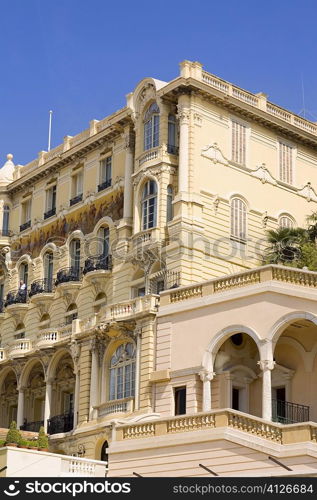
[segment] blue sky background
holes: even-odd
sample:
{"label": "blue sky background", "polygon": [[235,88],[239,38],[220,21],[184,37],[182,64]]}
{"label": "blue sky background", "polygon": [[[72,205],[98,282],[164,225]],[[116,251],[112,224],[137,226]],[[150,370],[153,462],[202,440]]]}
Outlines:
{"label": "blue sky background", "polygon": [[211,0],[110,1],[104,0],[0,0],[0,164],[4,162],[7,152],[13,153],[15,163],[24,164],[36,157],[39,150],[47,149],[48,111],[54,110],[52,137],[52,148],[61,143],[65,134],[74,135],[87,127],[91,119],[100,119],[125,105],[125,97],[143,77],[151,76],[168,81],[179,74],[179,62],[185,59],[201,61],[206,70],[251,91],[268,93],[271,101],[299,113],[303,107],[302,94],[302,75],[304,80],[306,108],[314,115],[309,117],[317,122],[317,66],[316,62],[317,36],[317,2],[313,0],[267,0],[261,3],[248,0],[227,0],[223,2]]}

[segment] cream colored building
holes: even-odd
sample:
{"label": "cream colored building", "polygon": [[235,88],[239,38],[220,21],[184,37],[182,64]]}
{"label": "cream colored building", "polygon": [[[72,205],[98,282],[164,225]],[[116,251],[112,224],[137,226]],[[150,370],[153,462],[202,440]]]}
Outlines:
{"label": "cream colored building", "polygon": [[26,430],[37,430],[42,421],[50,435],[50,450],[99,460],[109,458],[109,475],[209,475],[199,462],[223,475],[285,474],[285,469],[267,457],[282,459],[297,474],[313,474],[317,465],[316,430],[317,406],[315,395],[317,322],[316,297],[317,275],[309,271],[262,265],[267,229],[305,225],[306,216],[317,208],[317,125],[269,102],[265,93],[253,94],[205,72],[199,62],[183,61],[179,76],[168,83],[146,77],[127,98],[127,106],[101,121],[92,120],[88,129],[74,137],[66,136],[62,144],[49,152],[41,151],[37,159],[26,165],[14,165],[12,154],[0,171],[1,270],[0,426],[7,427],[13,418]]}

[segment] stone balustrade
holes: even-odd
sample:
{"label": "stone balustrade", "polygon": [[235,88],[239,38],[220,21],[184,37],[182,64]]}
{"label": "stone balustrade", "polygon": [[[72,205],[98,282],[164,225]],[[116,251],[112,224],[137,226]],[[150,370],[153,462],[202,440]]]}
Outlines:
{"label": "stone balustrade", "polygon": [[158,303],[159,297],[155,295],[147,295],[145,296],[136,298],[111,305],[107,306],[105,312],[105,320],[113,321],[117,320],[130,318],[150,313],[157,313]]}
{"label": "stone balustrade", "polygon": [[23,355],[28,352],[30,352],[33,348],[32,341],[28,339],[15,339],[9,349],[9,356],[12,357]]}
{"label": "stone balustrade", "polygon": [[98,417],[100,417],[105,416],[110,414],[132,412],[133,408],[134,398],[125,398],[125,399],[109,401],[106,402],[101,404],[97,407],[96,408],[98,412]]}
{"label": "stone balustrade", "polygon": [[[248,104],[253,107],[266,111],[267,113],[300,129],[316,136],[317,134],[317,125],[314,123],[286,110],[268,101],[264,95],[262,94],[261,98],[257,95],[242,89],[205,71],[201,71],[201,80],[208,85],[225,94],[233,97]],[[197,78],[197,73],[193,76]]]}
{"label": "stone balustrade", "polygon": [[58,329],[45,329],[40,332],[38,336],[37,343],[37,347],[49,347],[60,341],[60,333]]}
{"label": "stone balustrade", "polygon": [[0,348],[0,362],[3,361],[5,361],[7,358],[6,353],[6,349],[4,348]]}
{"label": "stone balustrade", "polygon": [[255,269],[229,275],[222,278],[218,278],[206,281],[199,285],[184,286],[174,290],[169,290],[161,292],[160,305],[162,306],[174,303],[218,293],[225,292],[247,286],[257,285],[266,282],[274,281],[287,283],[292,285],[303,286],[307,287],[311,289],[317,288],[317,272],[307,271],[299,269],[275,265],[267,265]]}
{"label": "stone balustrade", "polygon": [[210,412],[166,418],[160,418],[153,421],[136,424],[124,425],[120,424],[116,426],[115,438],[117,441],[133,439],[140,439],[168,435],[174,433],[186,432],[220,428],[230,428],[279,444],[288,444],[311,441],[317,443],[317,424],[310,422],[282,425],[284,424],[269,422],[261,418],[230,409],[223,409]]}

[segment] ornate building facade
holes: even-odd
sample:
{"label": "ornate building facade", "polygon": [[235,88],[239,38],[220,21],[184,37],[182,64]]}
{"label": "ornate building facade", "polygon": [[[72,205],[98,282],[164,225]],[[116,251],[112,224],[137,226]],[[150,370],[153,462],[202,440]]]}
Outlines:
{"label": "ornate building facade", "polygon": [[266,456],[285,457],[299,475],[315,468],[316,425],[317,409],[315,398],[317,323],[316,296],[317,274],[275,266],[261,267],[268,228],[304,226],[306,216],[317,208],[317,125],[269,102],[265,93],[253,94],[205,72],[199,62],[183,61],[179,76],[169,83],[146,77],[127,98],[127,106],[101,121],[91,120],[89,128],[48,152],[40,152],[37,159],[26,165],[15,165],[11,154],[0,171],[1,266],[0,427],[6,427],[15,419],[22,430],[37,430],[42,423],[49,434],[52,451],[109,460],[109,475],[131,475],[134,471],[147,475],[208,475],[199,465],[199,459],[221,474],[278,473],[279,467]]}

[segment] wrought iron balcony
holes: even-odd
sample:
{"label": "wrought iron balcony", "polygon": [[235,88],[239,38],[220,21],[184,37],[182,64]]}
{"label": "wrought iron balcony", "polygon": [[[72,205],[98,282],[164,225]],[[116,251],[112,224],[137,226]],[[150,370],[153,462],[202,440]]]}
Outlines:
{"label": "wrought iron balcony", "polygon": [[31,227],[31,220],[28,221],[20,225],[20,232],[21,232]]}
{"label": "wrought iron balcony", "polygon": [[57,286],[62,283],[75,282],[80,282],[81,280],[82,274],[82,270],[81,268],[71,267],[67,267],[69,268],[64,268],[60,270],[57,272],[57,276],[55,282],[55,286]]}
{"label": "wrought iron balcony", "polygon": [[308,422],[309,420],[310,407],[282,400],[272,399],[272,421],[284,424],[290,424],[302,422]]}
{"label": "wrought iron balcony", "polygon": [[56,207],[54,207],[44,213],[44,219],[47,219],[55,215],[56,213]]}
{"label": "wrought iron balcony", "polygon": [[112,180],[113,179],[109,179],[107,180],[106,180],[100,184],[98,186],[98,192],[99,192],[111,186]]}
{"label": "wrought iron balcony", "polygon": [[51,435],[54,434],[68,432],[72,430],[73,428],[73,424],[74,416],[73,412],[69,412],[71,413],[66,413],[61,415],[57,415],[49,419],[48,420],[48,424],[47,433]]}
{"label": "wrought iron balcony", "polygon": [[82,201],[83,197],[83,194],[82,193],[77,195],[71,199],[70,200],[70,206],[74,205]]}
{"label": "wrought iron balcony", "polygon": [[39,280],[32,282],[29,293],[29,297],[31,297],[38,294],[47,293],[52,293],[53,289],[53,279],[50,280],[46,278],[45,279]]}
{"label": "wrought iron balcony", "polygon": [[105,256],[100,255],[102,256],[100,256],[96,258],[87,258],[84,265],[83,274],[85,274],[92,271],[103,270],[111,270],[112,266],[112,260],[111,255]]}
{"label": "wrought iron balcony", "polygon": [[41,421],[28,422],[27,423],[26,418],[22,426],[20,426],[20,430],[35,432],[39,432],[40,427],[44,425],[44,421],[43,420]]}
{"label": "wrought iron balcony", "polygon": [[16,291],[9,292],[6,297],[6,299],[4,305],[5,307],[9,306],[13,304],[24,304],[27,302],[28,294],[26,287],[25,289],[20,289]]}
{"label": "wrought iron balcony", "polygon": [[178,155],[179,151],[179,147],[174,145],[168,144],[167,145],[167,151],[169,154]]}

